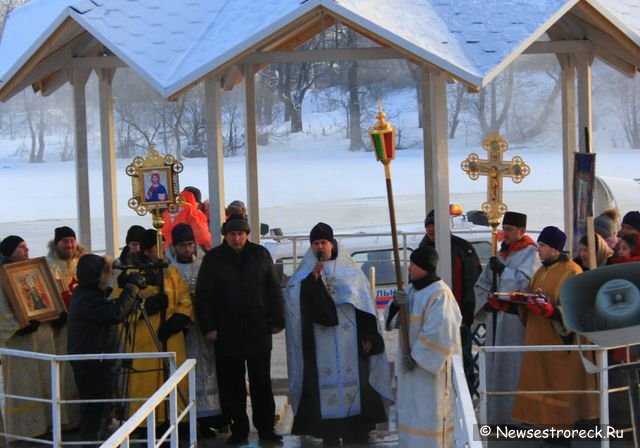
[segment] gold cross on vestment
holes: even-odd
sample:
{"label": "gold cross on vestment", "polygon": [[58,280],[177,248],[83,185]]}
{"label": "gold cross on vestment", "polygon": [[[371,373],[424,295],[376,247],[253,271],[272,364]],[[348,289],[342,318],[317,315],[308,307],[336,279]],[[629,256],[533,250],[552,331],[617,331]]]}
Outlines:
{"label": "gold cross on vestment", "polygon": [[476,180],[482,175],[487,176],[487,201],[482,204],[482,210],[487,214],[491,227],[497,227],[502,216],[509,209],[503,202],[503,178],[507,177],[512,179],[514,183],[519,183],[531,172],[529,167],[520,156],[513,157],[511,161],[503,161],[503,154],[508,148],[507,142],[497,133],[493,133],[481,144],[488,154],[488,159],[480,159],[476,153],[471,153],[461,164],[462,170],[467,173],[472,180]]}

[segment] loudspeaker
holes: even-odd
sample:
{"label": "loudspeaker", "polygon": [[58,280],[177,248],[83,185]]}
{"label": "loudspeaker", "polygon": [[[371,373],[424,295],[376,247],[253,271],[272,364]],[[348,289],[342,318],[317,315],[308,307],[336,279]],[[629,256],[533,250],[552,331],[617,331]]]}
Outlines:
{"label": "loudspeaker", "polygon": [[612,347],[640,343],[640,262],[634,262],[603,267],[588,271],[567,280],[563,285],[560,292],[560,300],[562,307],[564,319],[569,328],[576,332],[585,336],[594,343],[603,347]]}

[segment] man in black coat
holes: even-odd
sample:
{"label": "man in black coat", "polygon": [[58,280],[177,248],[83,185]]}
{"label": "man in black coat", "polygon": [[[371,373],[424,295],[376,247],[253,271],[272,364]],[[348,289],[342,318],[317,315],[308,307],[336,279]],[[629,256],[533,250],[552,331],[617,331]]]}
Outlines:
{"label": "man in black coat", "polygon": [[224,241],[205,255],[199,272],[196,290],[196,316],[206,340],[215,342],[217,368],[222,412],[232,420],[231,427],[232,433],[228,440],[229,444],[246,443],[249,432],[249,422],[246,410],[246,396],[245,375],[248,371],[254,423],[261,441],[278,442],[283,438],[274,432],[275,403],[271,386],[270,366],[272,343],[272,335],[283,330],[285,324],[282,293],[269,252],[263,247],[248,241],[250,228],[244,216],[232,215],[222,226]]}
{"label": "man in black coat", "polygon": [[[475,297],[474,286],[482,270],[481,264],[478,256],[472,245],[464,239],[452,234],[451,239],[452,279],[451,289],[459,306],[462,315],[461,338],[464,369],[470,391],[474,380],[473,375],[472,334],[471,327],[474,321],[475,305]],[[425,220],[425,235],[418,247],[430,246],[435,248],[435,237],[434,210],[431,210]]]}
{"label": "man in black coat", "polygon": [[[135,275],[128,277],[123,291],[119,298],[110,300],[111,289],[108,285],[112,276],[112,260],[93,254],[86,254],[79,259],[77,269],[78,285],[73,292],[68,318],[68,354],[90,354],[113,353],[118,351],[118,324],[122,323],[133,309],[140,285],[144,287],[144,280]],[[92,360],[90,361],[75,361],[71,363],[81,399],[101,399],[112,398],[114,360]],[[81,440],[94,441],[99,437],[100,426],[107,403],[83,403],[81,427]]]}

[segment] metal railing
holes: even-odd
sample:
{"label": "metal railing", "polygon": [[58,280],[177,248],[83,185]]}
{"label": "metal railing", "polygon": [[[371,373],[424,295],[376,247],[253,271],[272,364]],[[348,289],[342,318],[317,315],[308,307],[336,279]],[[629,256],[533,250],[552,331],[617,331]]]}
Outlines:
{"label": "metal railing", "polygon": [[[509,396],[535,394],[542,395],[551,395],[560,393],[567,394],[595,394],[599,395],[600,426],[609,426],[609,390],[607,348],[593,345],[536,345],[534,346],[478,346],[479,366],[479,404],[480,424],[486,424],[488,420],[487,406],[488,396]],[[549,390],[535,391],[531,390],[521,391],[487,391],[486,370],[486,352],[496,353],[515,352],[521,353],[528,352],[549,352],[552,351],[581,351],[598,353],[598,364],[600,368],[598,375],[599,390],[575,390],[565,391]],[[609,439],[603,437],[600,447],[609,448]]]}
{"label": "metal railing", "polygon": [[454,434],[455,446],[459,448],[481,448],[482,446],[478,429],[477,421],[471,397],[468,388],[461,355],[455,355],[452,357],[453,363],[453,376],[452,380],[454,391]]}
{"label": "metal railing", "polygon": [[[169,436],[170,438],[170,447],[178,448],[178,425],[189,413],[189,427],[190,447],[197,447],[195,396],[195,368],[196,360],[188,359],[169,378],[126,422],[101,446],[106,447],[114,447],[119,446],[125,448],[130,447],[130,436],[146,419],[147,433],[147,448],[160,447]],[[155,411],[157,407],[163,404],[167,396],[169,397],[169,427],[156,442],[155,417]],[[188,404],[182,412],[178,415],[178,384],[187,374],[189,381],[189,393]]]}
{"label": "metal railing", "polygon": [[[51,387],[51,398],[6,393],[7,387],[0,391],[0,399],[6,404],[6,398],[37,403],[48,403],[51,407],[51,440],[24,436],[7,432],[0,432],[0,436],[12,439],[57,447],[64,446],[81,445],[87,442],[99,443],[99,441],[62,441],[61,413],[63,405],[90,403],[106,403],[141,402],[148,401],[143,398],[136,399],[124,398],[85,400],[66,400],[62,399],[60,379],[61,363],[73,361],[153,359],[168,359],[170,377],[152,398],[162,391],[169,390],[165,396],[169,395],[170,407],[171,411],[171,390],[175,396],[178,382],[189,372],[189,402],[185,410],[179,415],[181,420],[187,412],[191,412],[190,421],[194,425],[190,432],[191,440],[195,444],[195,408],[193,404],[195,400],[195,377],[193,376],[195,361],[192,360],[185,362],[177,371],[175,353],[171,352],[129,353],[66,355],[56,355],[3,348],[0,351],[0,356],[25,358],[37,361],[44,361],[50,363]],[[177,447],[177,434],[171,434],[172,446]],[[162,440],[166,439],[168,432],[175,432],[175,428],[171,425]],[[172,410],[169,418],[176,417]],[[102,446],[115,446],[106,443]],[[180,378],[176,380],[178,373],[180,371]],[[175,437],[176,444],[172,445]]]}

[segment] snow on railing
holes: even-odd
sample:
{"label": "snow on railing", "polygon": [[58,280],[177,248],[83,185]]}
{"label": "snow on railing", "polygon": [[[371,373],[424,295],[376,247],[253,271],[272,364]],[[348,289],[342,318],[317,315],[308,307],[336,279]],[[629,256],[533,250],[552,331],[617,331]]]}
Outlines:
{"label": "snow on railing", "polygon": [[468,388],[461,355],[455,355],[452,357],[453,363],[453,375],[454,401],[454,434],[455,446],[459,448],[481,448],[482,446],[478,429],[477,421],[471,397]]}

